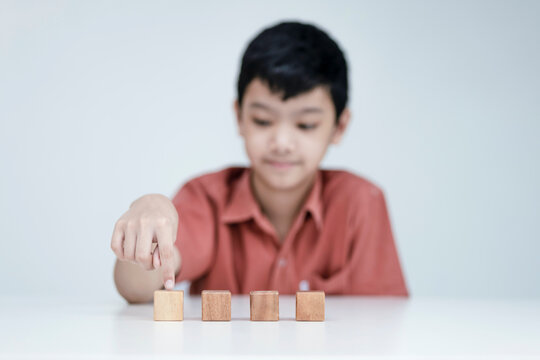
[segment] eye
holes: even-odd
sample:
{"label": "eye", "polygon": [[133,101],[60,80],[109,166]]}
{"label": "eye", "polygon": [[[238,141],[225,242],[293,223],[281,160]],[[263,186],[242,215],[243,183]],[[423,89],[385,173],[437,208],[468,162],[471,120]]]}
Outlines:
{"label": "eye", "polygon": [[317,126],[317,124],[313,124],[301,123],[297,125],[299,126],[298,127],[303,130],[311,130],[316,128]]}
{"label": "eye", "polygon": [[253,119],[253,120],[257,125],[262,126],[267,126],[271,124],[271,122],[270,121],[254,118]]}

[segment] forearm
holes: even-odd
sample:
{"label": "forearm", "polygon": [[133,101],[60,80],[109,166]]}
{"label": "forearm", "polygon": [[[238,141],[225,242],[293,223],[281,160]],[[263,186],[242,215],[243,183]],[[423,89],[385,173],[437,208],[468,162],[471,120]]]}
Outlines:
{"label": "forearm", "polygon": [[[163,282],[163,275],[161,267],[154,270],[145,270],[142,266],[126,261],[116,260],[114,271],[114,279],[116,287],[121,296],[125,298],[130,303],[144,303],[152,301],[154,290],[164,289]],[[175,269],[175,276],[179,272],[181,260],[177,249],[174,247]]]}

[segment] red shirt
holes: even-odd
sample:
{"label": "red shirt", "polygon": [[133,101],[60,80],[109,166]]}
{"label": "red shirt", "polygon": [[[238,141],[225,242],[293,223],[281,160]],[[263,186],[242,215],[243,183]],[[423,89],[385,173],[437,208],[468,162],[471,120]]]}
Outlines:
{"label": "red shirt", "polygon": [[313,187],[281,245],[273,225],[262,212],[253,194],[250,178],[251,168],[230,167],[220,171],[196,177],[183,185],[172,200],[178,212],[179,222],[176,244],[182,258],[181,268],[175,281],[191,280],[190,294],[197,294],[206,289],[230,290],[233,294],[246,293],[255,290],[276,290],[283,294],[292,294],[299,290],[324,290],[327,294],[408,295],[393,236],[383,193],[377,186],[365,179],[346,171],[334,170],[318,170]]}

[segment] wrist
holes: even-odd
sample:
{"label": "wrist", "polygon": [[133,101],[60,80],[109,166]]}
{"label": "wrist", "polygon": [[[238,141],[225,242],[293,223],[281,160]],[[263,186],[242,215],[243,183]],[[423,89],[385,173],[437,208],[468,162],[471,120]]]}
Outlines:
{"label": "wrist", "polygon": [[130,208],[135,204],[140,202],[149,203],[154,203],[157,201],[169,201],[171,200],[164,195],[157,193],[152,193],[150,194],[146,194],[141,196],[135,200],[130,204]]}

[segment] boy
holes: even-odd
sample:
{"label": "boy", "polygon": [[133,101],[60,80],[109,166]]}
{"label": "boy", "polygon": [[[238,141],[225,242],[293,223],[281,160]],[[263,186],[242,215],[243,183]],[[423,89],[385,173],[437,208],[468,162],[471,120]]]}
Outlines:
{"label": "boy", "polygon": [[248,293],[253,290],[277,290],[281,293],[293,293],[298,290],[323,290],[330,294],[408,295],[393,237],[383,193],[378,187],[361,177],[345,171],[319,169],[319,165],[329,145],[339,143],[350,120],[350,112],[346,105],[348,94],[347,64],[341,49],[326,33],[311,25],[288,21],[266,29],[253,39],[243,55],[234,107],[239,133],[244,140],[251,167],[231,167],[195,178],[185,184],[171,200],[160,194],[150,194],[137,199],[115,225],[110,247],[118,257],[113,275],[119,293],[130,303],[151,301],[154,289],[172,289],[177,281],[191,280],[190,294],[199,294],[204,289],[227,289],[233,293]]}

